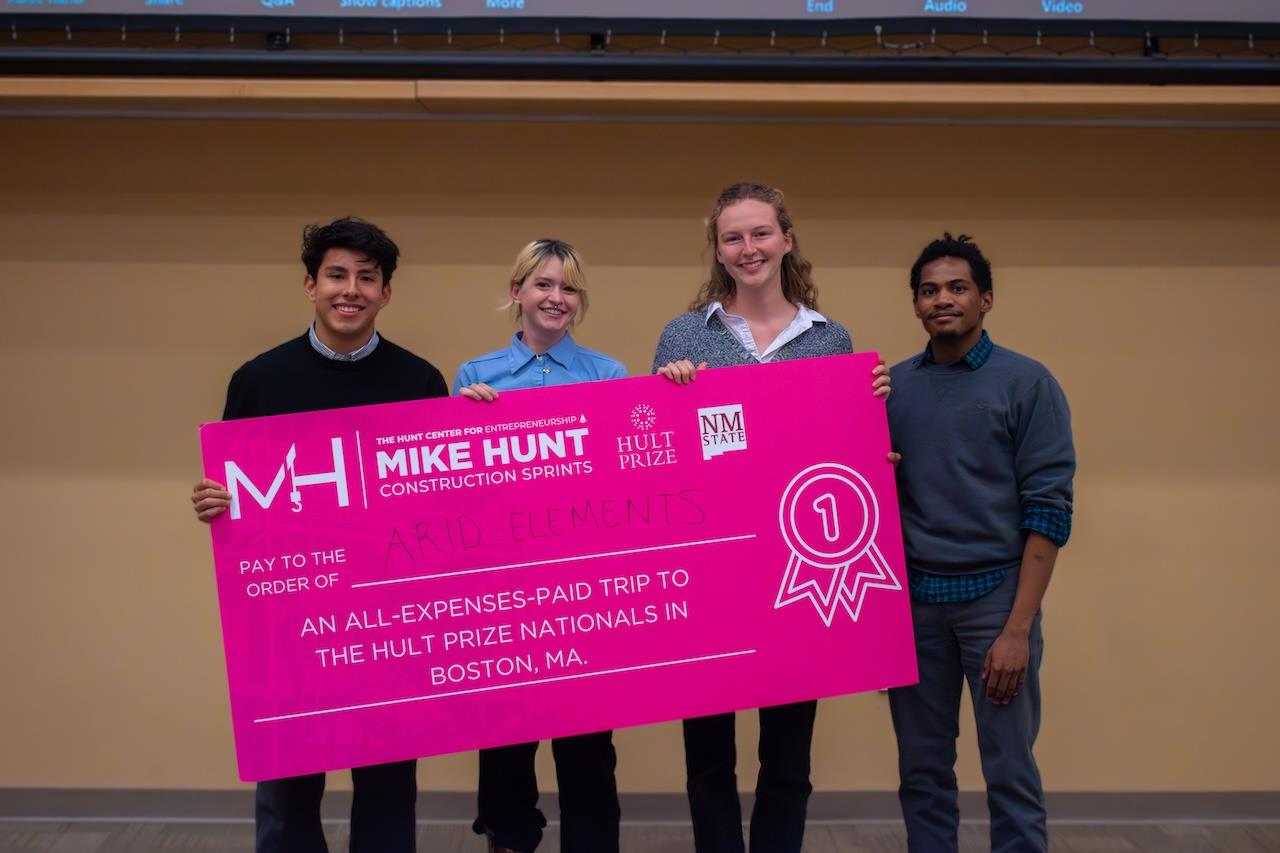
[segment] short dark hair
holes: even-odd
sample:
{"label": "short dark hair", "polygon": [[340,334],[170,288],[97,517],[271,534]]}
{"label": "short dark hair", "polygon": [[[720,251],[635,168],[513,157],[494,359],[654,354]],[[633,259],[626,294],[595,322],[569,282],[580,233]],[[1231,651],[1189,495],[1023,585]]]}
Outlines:
{"label": "short dark hair", "polygon": [[311,224],[304,227],[301,259],[309,277],[316,278],[325,254],[331,249],[338,248],[360,253],[376,263],[382,274],[384,287],[390,284],[400,252],[396,244],[376,225],[355,217],[343,217],[323,226]]}
{"label": "short dark hair", "polygon": [[926,246],[913,266],[910,275],[910,283],[914,299],[918,294],[923,266],[939,259],[949,257],[967,261],[970,267],[974,282],[981,294],[993,290],[992,266],[980,249],[970,236],[963,234],[955,238],[948,232],[944,232],[943,238],[932,241]]}

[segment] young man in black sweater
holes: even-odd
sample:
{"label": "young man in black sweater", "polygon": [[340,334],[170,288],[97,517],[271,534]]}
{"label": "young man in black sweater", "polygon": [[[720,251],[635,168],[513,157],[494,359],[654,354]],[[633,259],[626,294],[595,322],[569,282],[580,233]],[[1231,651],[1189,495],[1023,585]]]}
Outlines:
{"label": "young man in black sweater", "polygon": [[[230,379],[223,416],[225,420],[448,396],[448,385],[433,365],[382,337],[374,330],[377,313],[388,304],[399,250],[380,228],[355,218],[343,218],[324,226],[308,226],[304,231],[302,258],[305,268],[304,291],[316,309],[309,331],[243,364]],[[351,853],[402,853],[415,850],[416,760],[352,769],[353,795],[350,842]],[[256,848],[259,853],[327,853],[320,819],[320,805],[325,783],[324,773],[258,783],[256,798]],[[208,523],[229,508],[231,496],[222,484],[205,478],[194,487],[191,500],[198,519]]]}

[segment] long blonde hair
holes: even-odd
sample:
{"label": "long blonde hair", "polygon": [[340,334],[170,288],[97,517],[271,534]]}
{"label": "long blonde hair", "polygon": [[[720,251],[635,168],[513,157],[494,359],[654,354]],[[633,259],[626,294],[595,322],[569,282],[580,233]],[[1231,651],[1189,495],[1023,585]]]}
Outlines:
{"label": "long blonde hair", "polygon": [[[518,288],[523,285],[524,281],[553,256],[562,262],[564,281],[578,290],[579,306],[570,325],[574,325],[585,316],[588,306],[586,279],[580,255],[572,245],[564,241],[547,238],[532,241],[519,252],[510,275],[510,284]],[[522,314],[521,305],[509,298],[501,310],[514,308],[513,317],[518,324]]]}
{"label": "long blonde hair", "polygon": [[801,253],[791,218],[786,208],[782,191],[766,185],[749,182],[740,182],[727,187],[721,191],[707,219],[707,241],[712,254],[709,278],[701,287],[689,309],[696,311],[704,309],[713,302],[731,300],[737,290],[735,282],[716,256],[718,237],[718,221],[724,209],[744,200],[755,200],[768,204],[773,208],[782,232],[791,236],[792,249],[783,259],[781,267],[781,280],[783,295],[789,302],[817,310],[817,291],[811,275],[812,265]]}

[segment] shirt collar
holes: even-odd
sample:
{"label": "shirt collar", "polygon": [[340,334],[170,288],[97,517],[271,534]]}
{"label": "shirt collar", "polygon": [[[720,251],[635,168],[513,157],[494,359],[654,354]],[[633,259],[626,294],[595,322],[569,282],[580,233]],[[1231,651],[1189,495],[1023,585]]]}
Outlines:
{"label": "shirt collar", "polygon": [[333,350],[321,341],[316,332],[314,320],[309,328],[308,337],[312,348],[318,353],[328,359],[339,362],[356,362],[370,355],[377,346],[380,340],[378,333],[374,331],[368,343],[356,350],[348,354],[340,354]]}
{"label": "shirt collar", "polygon": [[[814,323],[820,322],[824,323],[828,322],[827,318],[819,312],[801,304],[796,306],[798,310],[796,321]],[[709,304],[704,310],[704,323],[709,322],[712,316],[718,314],[725,316],[729,316],[721,302],[716,301]]]}
{"label": "shirt collar", "polygon": [[[976,371],[986,363],[992,352],[994,346],[985,328],[979,340],[961,359],[971,370]],[[933,356],[931,342],[918,359],[917,366],[936,363]]]}
{"label": "shirt collar", "polygon": [[[515,374],[537,355],[522,341],[522,332],[516,332],[513,336],[508,352],[508,368],[511,373]],[[568,333],[544,354],[563,367],[568,367],[576,356],[580,348]]]}

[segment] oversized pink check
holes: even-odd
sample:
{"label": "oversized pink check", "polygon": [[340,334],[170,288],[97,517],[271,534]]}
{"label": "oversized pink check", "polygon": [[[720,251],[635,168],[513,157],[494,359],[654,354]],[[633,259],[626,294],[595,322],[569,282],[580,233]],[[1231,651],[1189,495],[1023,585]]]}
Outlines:
{"label": "oversized pink check", "polygon": [[201,429],[206,476],[228,484],[233,505],[211,525],[240,775],[257,780],[608,729],[913,683],[916,671],[884,404],[870,393],[874,355],[862,354],[705,371],[684,388],[656,376],[505,393],[492,405],[454,398],[217,423]]}

